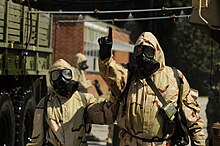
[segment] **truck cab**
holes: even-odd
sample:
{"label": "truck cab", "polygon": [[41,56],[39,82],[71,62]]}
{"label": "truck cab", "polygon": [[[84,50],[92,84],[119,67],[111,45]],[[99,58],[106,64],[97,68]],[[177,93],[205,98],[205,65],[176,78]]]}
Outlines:
{"label": "truck cab", "polygon": [[193,25],[209,35],[216,41],[219,43],[220,43],[220,16],[219,18],[220,11],[219,7],[220,5],[220,1],[218,0],[192,0],[193,11],[191,14],[190,20],[189,22]]}

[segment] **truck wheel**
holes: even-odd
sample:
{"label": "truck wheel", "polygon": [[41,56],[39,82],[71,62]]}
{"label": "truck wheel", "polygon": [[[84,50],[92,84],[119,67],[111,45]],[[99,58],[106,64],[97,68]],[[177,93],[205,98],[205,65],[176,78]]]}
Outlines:
{"label": "truck wheel", "polygon": [[15,145],[21,146],[25,146],[30,141],[33,128],[33,121],[36,104],[31,91],[27,91],[23,93],[16,92],[14,95],[14,100],[15,114],[16,130],[15,141]]}
{"label": "truck wheel", "polygon": [[5,93],[0,93],[0,127],[1,125],[0,132],[0,146],[14,146],[15,136],[15,122],[13,106],[12,102],[9,95]]}

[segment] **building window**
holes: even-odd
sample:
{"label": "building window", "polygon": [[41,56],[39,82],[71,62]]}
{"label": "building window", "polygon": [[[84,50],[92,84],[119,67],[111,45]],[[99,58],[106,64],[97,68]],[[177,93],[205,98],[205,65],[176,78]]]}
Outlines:
{"label": "building window", "polygon": [[86,56],[88,60],[88,64],[89,68],[87,70],[91,72],[99,72],[98,63],[98,58],[99,46],[97,41],[98,39],[99,38],[106,35],[108,31],[108,30],[107,26],[105,29],[104,27],[97,24],[93,22],[94,23],[89,22],[85,22],[84,25],[84,40],[85,40],[84,44],[85,48],[84,49],[84,53]]}

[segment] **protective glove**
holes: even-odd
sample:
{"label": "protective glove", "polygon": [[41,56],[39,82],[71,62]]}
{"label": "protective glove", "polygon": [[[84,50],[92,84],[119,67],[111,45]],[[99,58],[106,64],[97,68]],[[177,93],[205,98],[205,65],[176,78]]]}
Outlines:
{"label": "protective glove", "polygon": [[112,39],[112,29],[113,28],[109,27],[109,32],[108,36],[102,37],[98,39],[99,46],[100,48],[99,53],[101,60],[103,60],[107,58],[111,57],[111,51],[113,42]]}

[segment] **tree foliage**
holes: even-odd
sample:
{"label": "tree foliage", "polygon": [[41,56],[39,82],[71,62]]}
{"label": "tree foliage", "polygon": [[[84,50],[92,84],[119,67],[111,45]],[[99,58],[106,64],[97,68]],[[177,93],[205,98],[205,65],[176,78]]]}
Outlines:
{"label": "tree foliage", "polygon": [[[134,43],[137,38],[142,32],[147,31],[151,31],[157,38],[164,52],[166,60],[166,64],[170,66],[174,66],[181,70],[186,77],[192,87],[197,89],[200,91],[200,95],[205,94],[205,92],[203,88],[204,80],[209,80],[213,67],[215,63],[220,61],[220,53],[219,44],[212,40],[209,36],[202,32],[197,28],[188,23],[188,19],[183,18],[173,19],[169,19],[153,20],[129,22],[124,23],[120,26],[131,32],[131,38]],[[169,8],[191,6],[191,0],[152,0],[148,1],[143,1],[143,3],[133,3],[138,8],[160,8],[165,7]],[[188,9],[186,10],[164,11],[159,12],[143,13],[132,14],[135,17],[147,17],[168,16],[184,14],[191,14],[192,9]]]}
{"label": "tree foliage", "polygon": [[199,89],[201,94],[204,94],[203,88],[203,84],[204,80],[209,80],[210,74],[212,72],[212,68],[214,64],[220,61],[220,52],[219,45],[206,34],[202,32],[201,31],[190,24],[189,24],[187,20],[180,20],[175,23],[175,25],[176,25],[174,33],[172,34],[172,38],[169,46],[167,52],[167,59],[168,57],[167,63],[180,69],[185,75],[192,86],[193,87]]}

